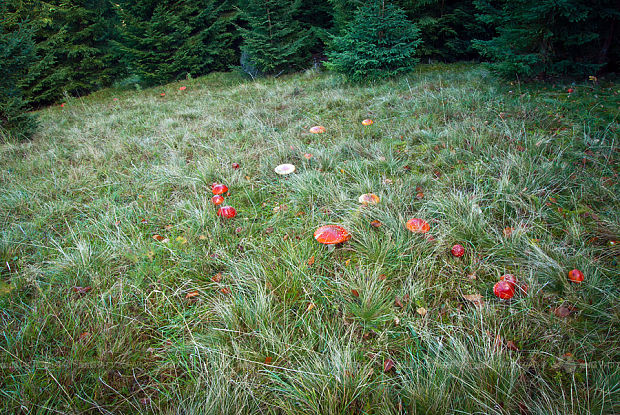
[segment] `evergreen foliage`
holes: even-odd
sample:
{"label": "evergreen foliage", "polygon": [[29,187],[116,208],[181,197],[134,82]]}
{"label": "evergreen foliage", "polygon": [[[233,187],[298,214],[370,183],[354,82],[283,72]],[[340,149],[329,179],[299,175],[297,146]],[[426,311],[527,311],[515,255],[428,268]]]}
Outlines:
{"label": "evergreen foliage", "polygon": [[613,41],[614,29],[620,13],[616,2],[608,0],[473,0],[480,13],[480,20],[496,28],[496,36],[486,41],[478,40],[473,43],[482,55],[493,60],[492,68],[502,75],[512,77],[516,75],[526,77],[557,75],[584,75],[596,73],[609,61],[609,51]]}
{"label": "evergreen foliage", "polygon": [[422,43],[417,27],[407,19],[403,10],[392,4],[386,4],[382,1],[373,1],[357,9],[352,20],[341,36],[334,36],[332,49],[328,54],[329,59],[325,66],[331,69],[345,74],[353,80],[360,81],[366,79],[374,79],[391,76],[412,70],[417,62],[416,53],[417,49]]}
{"label": "evergreen foliage", "polygon": [[[0,75],[0,126],[0,141],[4,141],[12,137],[23,139],[29,138],[36,128],[36,120],[30,115],[26,113],[27,105],[23,98],[23,91],[17,86],[23,78],[34,59],[34,44],[32,27],[26,22],[11,22],[7,19],[3,19],[0,23]],[[0,13],[9,17],[6,5],[0,5]]]}
{"label": "evergreen foliage", "polygon": [[212,0],[159,2],[152,0],[119,0],[117,7],[117,11],[123,23],[121,27],[121,41],[115,43],[119,60],[125,64],[129,73],[138,76],[144,85],[155,85],[180,79],[188,75],[196,76],[219,70],[225,70],[234,62],[236,54],[235,41],[236,35],[231,24],[235,17],[229,2]]}
{"label": "evergreen foliage", "polygon": [[61,98],[64,94],[77,95],[87,93],[108,85],[112,82],[121,69],[114,61],[109,42],[115,35],[115,20],[111,4],[106,0],[50,0],[45,2],[35,1],[13,2],[20,6],[14,11],[23,18],[30,18],[34,25],[37,60],[30,68],[29,72],[23,83],[27,99],[34,105],[50,104]]}
{"label": "evergreen foliage", "polygon": [[400,2],[407,14],[420,30],[423,45],[418,49],[418,56],[448,62],[453,62],[459,60],[470,59],[478,56],[477,51],[472,46],[472,39],[486,40],[488,38],[486,25],[476,18],[477,11],[471,0],[405,0]]}
{"label": "evergreen foliage", "polygon": [[302,68],[309,60],[309,53],[310,41],[307,27],[303,27],[295,17],[300,12],[301,0],[290,1],[284,0],[242,0],[240,3],[241,17],[245,24],[238,26],[243,40],[241,48],[242,54],[242,66],[246,72],[257,74],[277,74]]}

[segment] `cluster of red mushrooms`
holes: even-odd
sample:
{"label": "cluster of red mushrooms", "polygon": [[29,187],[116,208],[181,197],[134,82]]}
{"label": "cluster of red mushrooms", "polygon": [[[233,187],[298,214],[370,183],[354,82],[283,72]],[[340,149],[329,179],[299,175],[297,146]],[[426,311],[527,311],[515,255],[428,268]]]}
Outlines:
{"label": "cluster of red mushrooms", "polygon": [[[214,195],[211,200],[214,205],[218,206],[224,203],[224,199],[223,195],[228,192],[228,188],[225,184],[217,183],[212,183],[212,191]],[[230,219],[235,217],[237,213],[235,208],[231,206],[221,206],[218,210],[217,215],[223,218]]]}

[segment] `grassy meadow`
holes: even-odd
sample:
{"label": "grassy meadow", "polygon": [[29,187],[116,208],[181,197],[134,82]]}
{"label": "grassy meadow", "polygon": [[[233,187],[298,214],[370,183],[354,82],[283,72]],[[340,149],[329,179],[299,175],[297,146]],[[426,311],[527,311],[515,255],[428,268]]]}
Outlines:
{"label": "grassy meadow", "polygon": [[[0,144],[0,413],[335,414],[620,414],[620,292],[619,288],[620,220],[618,173],[620,87],[612,83],[518,85],[499,81],[479,65],[423,65],[410,75],[368,86],[352,85],[332,75],[314,71],[283,77],[249,81],[234,73],[215,74],[146,90],[106,90],[38,112],[42,128],[32,142]],[[332,250],[313,239],[316,227],[339,223],[353,238]],[[230,187],[225,203],[238,209],[235,219],[219,219],[211,200],[214,181]],[[529,287],[507,301],[493,295],[493,285],[507,272]],[[414,216],[430,222],[428,235],[412,234],[403,225]],[[381,197],[378,205],[361,206],[357,197],[370,191]],[[273,173],[279,163],[296,164],[297,172],[285,177]],[[573,267],[585,272],[585,282],[575,285],[566,278]],[[466,247],[463,258],[452,257],[449,249],[457,243]],[[326,126],[325,134],[309,134],[313,125]],[[361,126],[366,117],[375,120],[372,126]]]}

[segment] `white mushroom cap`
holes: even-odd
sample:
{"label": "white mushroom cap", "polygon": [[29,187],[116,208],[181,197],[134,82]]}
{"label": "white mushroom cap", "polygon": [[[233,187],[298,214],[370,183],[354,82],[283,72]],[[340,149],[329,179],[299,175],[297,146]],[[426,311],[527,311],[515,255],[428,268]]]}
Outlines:
{"label": "white mushroom cap", "polygon": [[287,175],[294,172],[297,168],[292,164],[281,164],[274,169],[275,172],[280,175]]}

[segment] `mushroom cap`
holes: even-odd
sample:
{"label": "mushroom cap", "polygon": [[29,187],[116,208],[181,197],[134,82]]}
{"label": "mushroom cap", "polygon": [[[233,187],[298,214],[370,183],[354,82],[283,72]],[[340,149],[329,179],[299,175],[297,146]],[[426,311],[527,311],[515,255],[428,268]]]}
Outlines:
{"label": "mushroom cap", "polygon": [[326,128],[323,126],[313,126],[309,131],[310,133],[317,134],[325,133],[326,132]]}
{"label": "mushroom cap", "polygon": [[430,225],[425,220],[417,218],[413,218],[409,220],[408,220],[406,224],[406,228],[410,231],[416,233],[427,233],[430,229]]}
{"label": "mushroom cap", "polygon": [[235,217],[237,213],[235,209],[236,208],[234,208],[230,206],[222,206],[224,207],[220,207],[217,213],[218,216],[229,219]]}
{"label": "mushroom cap", "polygon": [[362,125],[367,126],[371,125],[375,122],[371,119],[366,119],[362,121]]}
{"label": "mushroom cap", "polygon": [[515,286],[507,281],[498,281],[494,286],[493,290],[495,295],[501,299],[509,299],[513,297],[515,293]]}
{"label": "mushroom cap", "polygon": [[366,206],[367,205],[374,205],[379,203],[380,199],[376,194],[370,193],[359,195],[358,202]]}
{"label": "mushroom cap", "polygon": [[228,188],[226,185],[222,184],[214,183],[212,186],[212,191],[214,195],[220,195],[225,193],[228,192]]}
{"label": "mushroom cap", "polygon": [[512,274],[506,274],[500,277],[501,282],[502,281],[505,281],[513,285],[514,287],[517,283],[517,280],[515,276]]}
{"label": "mushroom cap", "polygon": [[309,160],[314,156],[310,153],[305,153],[304,155],[304,159],[305,157],[308,161]]}
{"label": "mushroom cap", "polygon": [[235,162],[233,163],[232,164],[232,168],[234,169],[238,169],[240,168],[240,164]]}
{"label": "mushroom cap", "polygon": [[342,227],[338,225],[325,225],[320,227],[314,232],[314,236],[316,240],[320,243],[329,245],[334,244],[338,244],[348,240],[352,237],[347,230]]}
{"label": "mushroom cap", "polygon": [[465,250],[463,246],[459,244],[455,244],[452,248],[451,251],[452,255],[456,257],[461,257],[464,255],[465,251]]}
{"label": "mushroom cap", "polygon": [[211,200],[213,204],[217,206],[218,205],[222,204],[224,202],[224,198],[220,195],[214,195]]}
{"label": "mushroom cap", "polygon": [[282,175],[287,175],[294,172],[297,168],[292,164],[282,164],[277,166],[274,170],[277,174]]}
{"label": "mushroom cap", "polygon": [[576,283],[580,283],[584,280],[584,276],[583,272],[577,269],[572,269],[574,270],[569,271],[568,277],[570,281]]}

